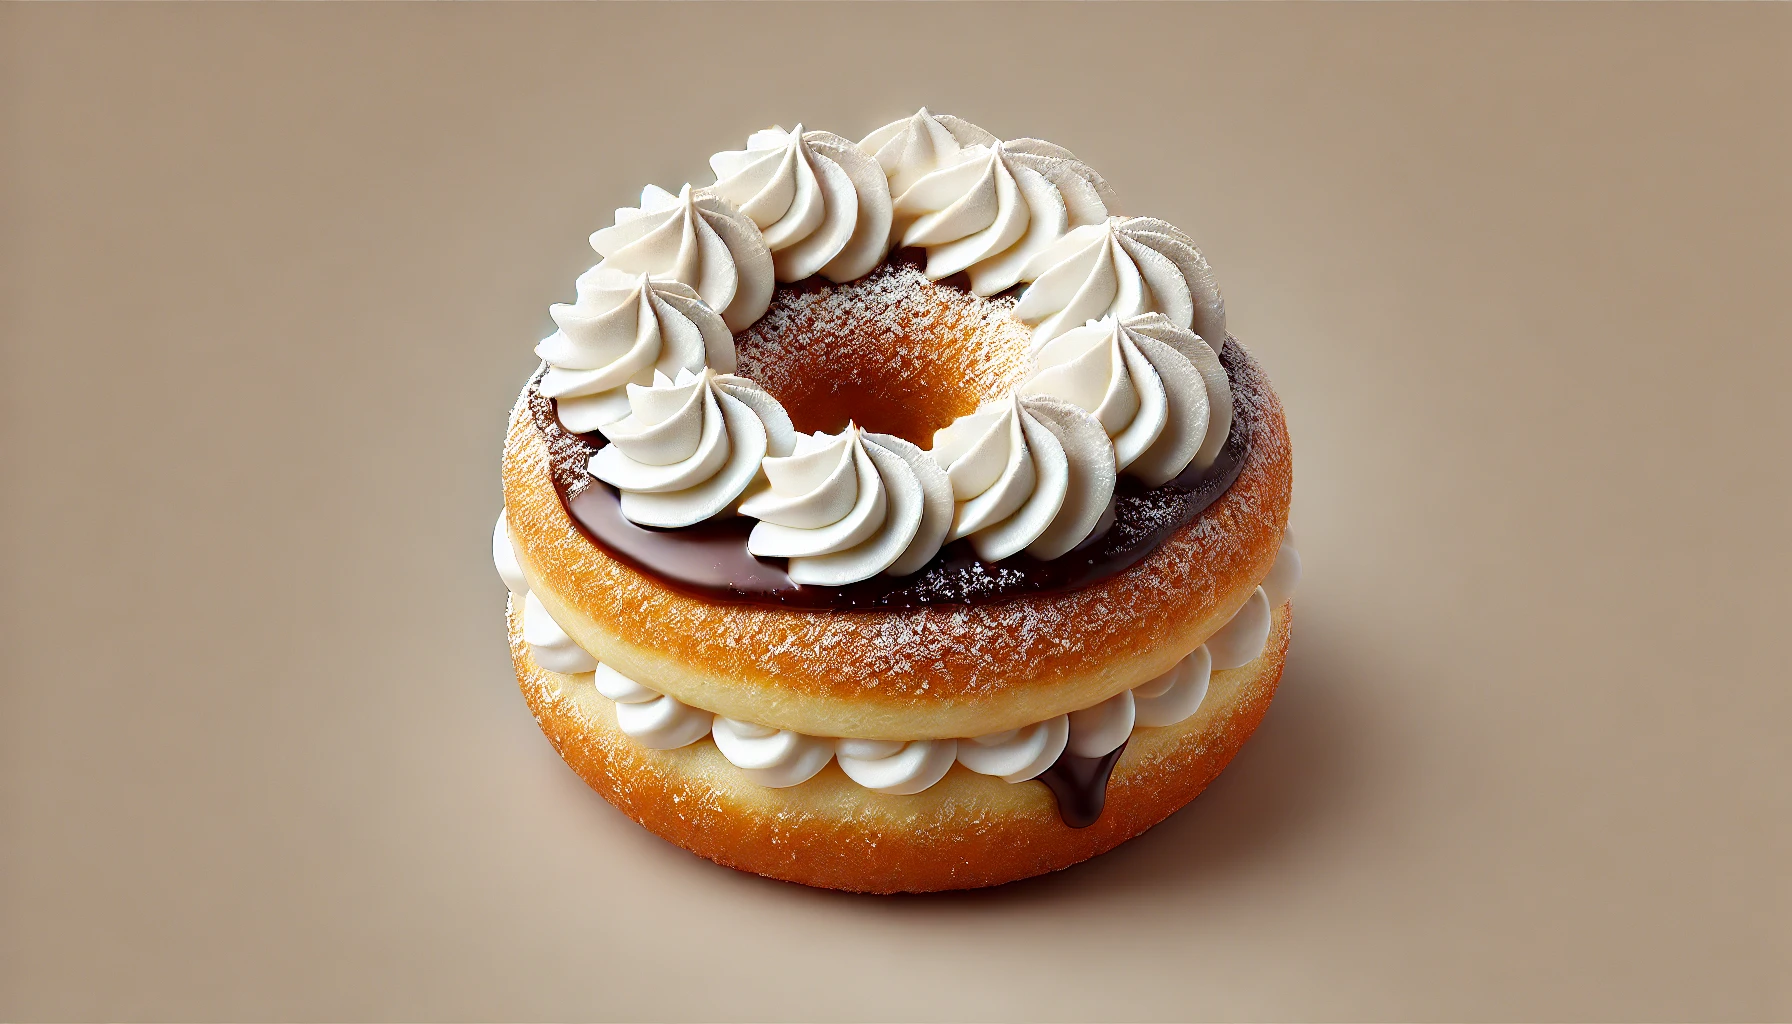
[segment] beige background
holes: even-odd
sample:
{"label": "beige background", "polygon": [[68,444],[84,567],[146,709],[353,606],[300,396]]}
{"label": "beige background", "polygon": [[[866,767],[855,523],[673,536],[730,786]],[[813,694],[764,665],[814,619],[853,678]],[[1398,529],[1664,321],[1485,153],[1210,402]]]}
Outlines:
{"label": "beige background", "polygon": [[[1792,9],[1785,7],[8,7],[0,11],[4,171],[4,680],[0,700],[0,1018],[1784,1018],[1792,1015],[1792,744],[1788,740],[1788,256]],[[583,239],[644,183],[708,182],[705,158],[773,120],[858,135],[921,104],[1069,146],[1106,172],[1128,206],[1184,225],[1214,261],[1238,332],[1269,367],[1291,413],[1305,582],[1285,685],[1259,735],[1204,798],[1141,840],[1080,869],[996,891],[939,898],[859,899],[738,876],[663,845],[591,795],[540,739],[510,679],[488,547],[502,420],[556,302],[593,258]]]}

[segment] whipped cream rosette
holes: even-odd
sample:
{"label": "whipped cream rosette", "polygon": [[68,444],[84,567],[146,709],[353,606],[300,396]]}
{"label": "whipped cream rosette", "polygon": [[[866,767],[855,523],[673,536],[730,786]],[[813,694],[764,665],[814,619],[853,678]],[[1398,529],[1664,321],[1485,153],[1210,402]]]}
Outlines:
{"label": "whipped cream rosette", "polygon": [[529,646],[537,664],[549,671],[564,674],[577,674],[592,671],[597,665],[596,659],[579,646],[551,614],[535,593],[526,591],[523,595],[524,639]]}
{"label": "whipped cream rosette", "polygon": [[525,598],[529,591],[528,584],[509,536],[508,511],[501,511],[494,527],[492,542],[494,565],[508,591],[513,604]]}
{"label": "whipped cream rosette", "polygon": [[1116,466],[1105,430],[1097,419],[1074,404],[1052,396],[1020,394],[1018,401],[1025,418],[1049,430],[1065,454],[1068,473],[1063,502],[1049,524],[1024,549],[1027,554],[1042,561],[1055,559],[1099,535],[1110,507],[1117,479]]}
{"label": "whipped cream rosette", "polygon": [[955,750],[958,762],[978,774],[997,776],[1013,784],[1033,779],[1057,762],[1067,746],[1070,720],[1068,714],[1059,716],[1021,728],[959,741]]}
{"label": "whipped cream rosette", "polygon": [[932,787],[950,770],[957,758],[957,741],[952,739],[903,741],[841,738],[835,742],[836,757],[843,771],[856,783],[875,792],[902,795],[918,793]]}
{"label": "whipped cream rosette", "polygon": [[[1213,465],[1228,438],[1234,417],[1231,382],[1218,354],[1217,345],[1210,345],[1196,332],[1175,325],[1161,314],[1148,313],[1127,318],[1119,323],[1136,344],[1140,339],[1149,338],[1168,346],[1194,366],[1201,376],[1207,396],[1208,416],[1205,437],[1188,465],[1203,470]],[[1154,347],[1145,344],[1140,348],[1149,355],[1159,351]],[[1171,394],[1172,418],[1176,415],[1176,396]],[[1160,361],[1152,359],[1154,367]]]}
{"label": "whipped cream rosette", "polygon": [[789,558],[788,573],[796,583],[838,585],[864,579],[893,568],[912,572],[932,558],[950,524],[950,486],[943,474],[909,443],[887,435],[870,435],[851,425],[838,434],[815,433],[798,437],[790,455],[765,459],[763,485],[740,503],[741,514],[760,520],[748,538],[748,549],[754,556]]}
{"label": "whipped cream rosette", "polygon": [[938,280],[1007,251],[1022,239],[1035,219],[1049,237],[1062,231],[1067,220],[1061,205],[1051,206],[1056,192],[1036,174],[1014,167],[1005,157],[1001,142],[961,149],[950,162],[925,175],[894,199],[894,212],[902,227],[900,245],[927,248],[927,276]]}
{"label": "whipped cream rosette", "polygon": [[1278,607],[1290,600],[1301,576],[1301,560],[1295,545],[1294,531],[1289,528],[1284,530],[1276,559],[1270,573],[1261,584],[1271,607]]}
{"label": "whipped cream rosette", "polygon": [[712,737],[723,756],[755,782],[768,788],[785,788],[802,783],[820,772],[834,758],[834,741],[808,736],[792,731],[742,721],[718,715],[714,719]]}
{"label": "whipped cream rosette", "polygon": [[676,749],[693,743],[710,733],[713,714],[690,706],[643,685],[606,664],[598,663],[593,667],[596,690],[614,703],[618,726],[622,732],[643,745],[653,749]]}
{"label": "whipped cream rosette", "polygon": [[[997,294],[1019,283],[1032,260],[1071,229],[1106,219],[1111,192],[1099,176],[1068,151],[1036,139],[1017,139],[998,144],[993,159],[1013,176],[1024,201],[1029,222],[1017,241],[1007,249],[978,257],[967,267],[973,293],[983,295]],[[942,256],[952,254],[939,269],[948,272],[967,247],[974,249],[974,237],[939,246]],[[929,248],[928,274],[936,276],[933,261],[935,249]]]}
{"label": "whipped cream rosette", "polygon": [[745,150],[716,153],[709,162],[718,179],[709,191],[730,201],[759,228],[774,261],[776,280],[783,282],[797,281],[818,274],[836,282],[861,278],[879,263],[887,251],[892,212],[888,181],[875,159],[848,140],[828,132],[805,132],[800,124],[789,133],[776,126],[750,135]]}
{"label": "whipped cream rosette", "polygon": [[[1112,441],[1117,469],[1137,477],[1151,487],[1166,483],[1191,464],[1207,440],[1212,411],[1206,380],[1193,358],[1142,327],[1161,335],[1177,330],[1160,316],[1148,315],[1126,322],[1107,317],[1053,338],[1036,355],[1035,368],[1021,387],[1022,393],[1051,395],[1069,401],[1094,416]],[[1197,336],[1183,330],[1182,347],[1192,352],[1207,349]]]}
{"label": "whipped cream rosette", "polygon": [[1205,644],[1212,658],[1212,667],[1218,669],[1236,668],[1254,660],[1262,650],[1271,629],[1273,612],[1265,588],[1260,585],[1223,628],[1208,638]]}
{"label": "whipped cream rosette", "polygon": [[758,318],[768,307],[775,283],[772,256],[756,225],[729,202],[707,190],[694,191],[687,183],[676,196],[651,184],[642,189],[641,206],[616,209],[614,225],[591,234],[590,244],[604,258],[599,266],[624,273],[674,279],[694,289],[708,306],[718,311],[731,330],[740,330]]}
{"label": "whipped cream rosette", "polygon": [[656,371],[651,385],[627,384],[628,416],[599,428],[610,443],[590,457],[589,473],[621,491],[621,511],[632,523],[667,528],[688,526],[724,512],[745,491],[768,453],[790,450],[796,439],[787,416],[775,399],[746,378],[682,370],[675,379]]}
{"label": "whipped cream rosette", "polygon": [[1008,160],[1016,164],[1035,171],[1052,183],[1066,207],[1068,226],[1072,228],[1103,222],[1109,215],[1109,208],[1118,201],[1115,192],[1096,170],[1065,148],[1043,140],[1031,138],[1016,138],[1003,143]]}
{"label": "whipped cream rosette", "polygon": [[918,114],[874,132],[860,145],[874,149],[890,176],[901,245],[927,248],[927,275],[936,280],[968,269],[975,294],[992,295],[1018,283],[1030,261],[1072,227],[1106,219],[1109,190],[1098,174],[1066,150],[1040,140],[1022,139],[1004,143],[968,122],[931,115],[923,108]]}
{"label": "whipped cream rosette", "polygon": [[1203,644],[1166,673],[1133,689],[1135,725],[1146,727],[1160,727],[1177,724],[1193,715],[1204,699],[1210,684],[1213,661],[1208,648]]}
{"label": "whipped cream rosette", "polygon": [[575,303],[551,305],[549,312],[559,329],[536,346],[536,354],[549,366],[541,381],[542,395],[556,400],[561,421],[576,432],[589,432],[629,414],[625,384],[650,384],[656,372],[675,377],[680,371],[700,371],[706,366],[726,374],[736,369],[733,336],[724,322],[688,285],[673,279],[652,280],[646,273],[631,276],[599,264],[577,278]]}
{"label": "whipped cream rosette", "polygon": [[1069,733],[1065,750],[1076,756],[1087,758],[1100,757],[1120,747],[1131,735],[1136,723],[1136,704],[1133,691],[1126,690],[1093,706],[1072,712],[1068,715]]}
{"label": "whipped cream rosette", "polygon": [[996,136],[969,122],[951,115],[934,115],[923,106],[913,115],[888,124],[872,132],[859,142],[859,148],[874,156],[886,174],[892,196],[899,196],[924,175],[957,161],[958,154],[965,147],[994,145],[998,140]]}
{"label": "whipped cream rosette", "polygon": [[932,453],[952,484],[956,505],[948,540],[969,537],[978,557],[994,562],[1025,550],[1041,558],[1054,558],[1081,542],[1098,523],[1114,487],[1113,458],[1101,428],[1073,410],[1016,395],[990,402],[936,433]]}
{"label": "whipped cream rosette", "polygon": [[1021,279],[1031,282],[1016,306],[1016,315],[1034,327],[1035,348],[1092,319],[1110,316],[1122,319],[1147,312],[1160,312],[1177,326],[1190,329],[1217,346],[1225,339],[1224,305],[1205,260],[1187,237],[1165,222],[1151,218],[1108,217],[1104,222],[1074,228],[1030,259]]}

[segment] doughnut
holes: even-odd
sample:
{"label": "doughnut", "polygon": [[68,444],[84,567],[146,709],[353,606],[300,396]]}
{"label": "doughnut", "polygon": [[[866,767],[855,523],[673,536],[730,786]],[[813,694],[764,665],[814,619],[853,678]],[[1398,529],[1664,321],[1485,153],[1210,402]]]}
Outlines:
{"label": "doughnut", "polygon": [[1118,215],[1112,186],[1066,149],[1035,139],[1002,140],[967,121],[923,110],[854,141],[826,132],[769,128],[711,159],[713,185],[647,190],[590,239],[601,260],[579,278],[509,416],[492,558],[510,594],[507,632],[518,683],[546,737],[590,787],[654,834],[722,865],[807,885],[879,893],[989,886],[1063,868],[1135,837],[1196,797],[1259,724],[1280,679],[1301,563],[1287,525],[1293,465],[1282,407],[1261,366],[1230,332],[1212,271],[1187,235],[1161,219]]}

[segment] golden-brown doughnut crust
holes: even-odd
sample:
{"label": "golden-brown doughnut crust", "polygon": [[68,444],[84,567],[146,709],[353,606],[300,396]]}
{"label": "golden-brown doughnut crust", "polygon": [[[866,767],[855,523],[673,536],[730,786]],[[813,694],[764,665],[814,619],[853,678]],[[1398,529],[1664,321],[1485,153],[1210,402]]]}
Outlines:
{"label": "golden-brown doughnut crust", "polygon": [[917,795],[879,794],[851,782],[835,762],[801,786],[766,789],[747,780],[707,738],[677,750],[649,750],[618,730],[612,703],[598,693],[589,674],[564,677],[536,666],[521,635],[521,618],[514,601],[509,622],[510,647],[521,689],[543,731],[567,763],[600,795],[653,833],[719,864],[805,885],[864,892],[919,892],[990,886],[1057,870],[1100,854],[1145,831],[1194,798],[1223,769],[1262,719],[1280,679],[1289,636],[1290,608],[1277,609],[1264,654],[1247,666],[1213,673],[1207,695],[1194,716],[1174,726],[1137,729],[1114,769],[1103,814],[1093,826],[1076,830],[1061,823],[1053,796],[1042,782],[1011,783],[955,766],[938,784]]}
{"label": "golden-brown doughnut crust", "polygon": [[1291,454],[1281,405],[1258,366],[1241,347],[1234,399],[1255,406],[1255,427],[1241,475],[1221,498],[1132,568],[1084,589],[983,604],[830,612],[711,602],[685,595],[607,555],[576,530],[551,482],[545,445],[521,400],[512,414],[503,460],[504,495],[513,542],[532,590],[580,646],[635,680],[686,703],[736,718],[815,735],[892,739],[952,738],[1001,732],[1094,704],[1165,672],[1229,620],[1270,570],[1286,524],[1291,485]]}

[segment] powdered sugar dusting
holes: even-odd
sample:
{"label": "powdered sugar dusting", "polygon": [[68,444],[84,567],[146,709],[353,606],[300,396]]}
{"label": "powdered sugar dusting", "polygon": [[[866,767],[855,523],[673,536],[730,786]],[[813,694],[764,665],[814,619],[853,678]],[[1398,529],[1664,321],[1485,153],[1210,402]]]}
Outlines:
{"label": "powdered sugar dusting", "polygon": [[558,422],[551,400],[541,394],[540,383],[549,368],[545,361],[530,379],[519,405],[526,405],[528,415],[548,445],[548,465],[557,488],[569,497],[575,497],[592,482],[586,469],[590,448],[576,436],[565,430]]}
{"label": "powdered sugar dusting", "polygon": [[912,254],[900,253],[865,277],[840,286],[818,279],[781,289],[766,315],[735,337],[741,373],[755,380],[783,402],[800,430],[837,430],[849,417],[870,429],[900,435],[929,448],[932,432],[974,409],[979,402],[1008,394],[1026,373],[1031,331],[1014,316],[1012,296],[980,297],[950,282],[928,281]]}

